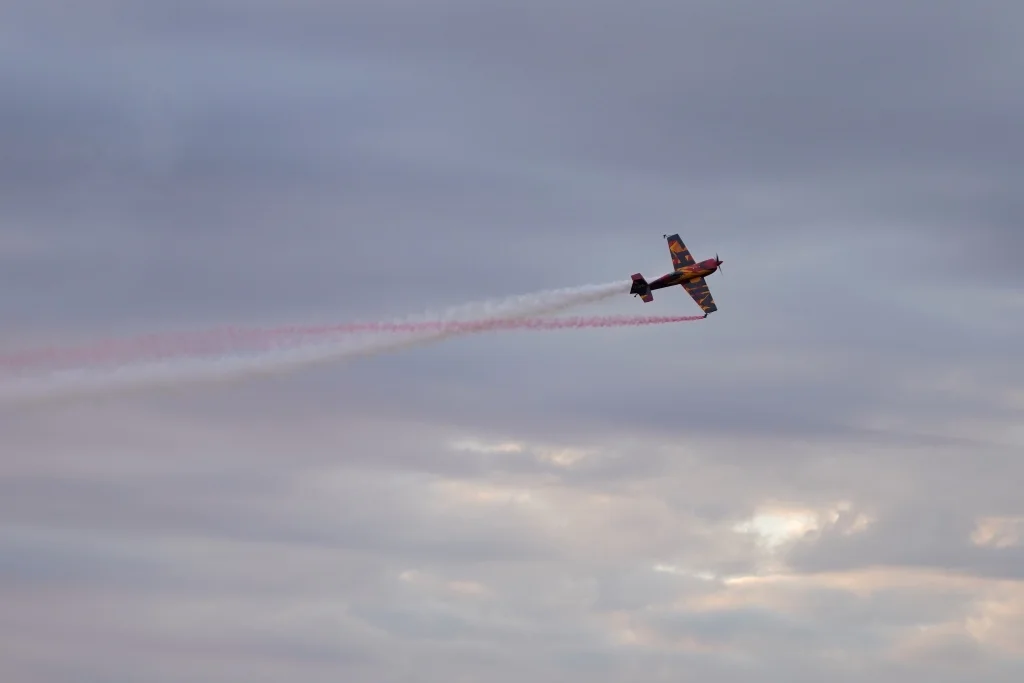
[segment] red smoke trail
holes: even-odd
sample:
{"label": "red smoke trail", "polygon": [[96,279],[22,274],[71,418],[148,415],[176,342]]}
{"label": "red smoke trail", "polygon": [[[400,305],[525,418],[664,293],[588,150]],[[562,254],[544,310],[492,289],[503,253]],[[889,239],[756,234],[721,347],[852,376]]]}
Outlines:
{"label": "red smoke trail", "polygon": [[36,349],[0,354],[0,370],[23,370],[35,366],[80,366],[104,363],[120,364],[137,359],[153,360],[172,357],[205,355],[245,350],[261,350],[286,343],[293,345],[305,340],[355,333],[408,333],[426,331],[469,333],[504,330],[545,330],[644,326],[701,320],[705,316],[608,316],[545,318],[510,318],[452,321],[374,322],[279,327],[275,328],[222,328],[195,333],[155,334],[130,339],[105,341],[83,347]]}
{"label": "red smoke trail", "polygon": [[238,330],[234,328],[223,328],[194,333],[151,334],[133,338],[105,340],[77,347],[52,347],[0,353],[0,369],[16,370],[36,366],[76,366],[96,364],[107,362],[121,362],[132,357],[151,359],[218,352],[226,347],[238,349],[245,341],[247,336],[252,337],[260,335],[260,330]]}
{"label": "red smoke trail", "polygon": [[300,327],[285,327],[259,331],[267,337],[314,336],[358,332],[413,332],[430,330],[445,331],[474,332],[522,329],[541,330],[641,326],[701,320],[704,316],[610,316],[581,316],[554,318],[513,318],[460,321],[380,322]]}

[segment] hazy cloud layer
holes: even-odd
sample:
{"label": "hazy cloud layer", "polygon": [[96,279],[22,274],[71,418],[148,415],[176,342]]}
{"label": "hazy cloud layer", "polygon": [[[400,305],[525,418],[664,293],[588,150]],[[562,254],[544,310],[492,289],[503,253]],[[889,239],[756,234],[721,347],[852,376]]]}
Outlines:
{"label": "hazy cloud layer", "polygon": [[[699,258],[719,253],[726,266],[710,283],[721,310],[704,322],[665,328],[486,335],[247,384],[0,412],[0,676],[11,681],[678,681],[681,674],[724,681],[1019,681],[1024,671],[1023,345],[1022,64],[1020,3],[882,2],[466,2],[120,2],[64,3],[6,2],[0,20],[0,346],[83,339],[142,329],[399,316],[473,300],[663,272],[671,267],[661,233],[680,232]],[[661,291],[649,306],[627,297],[595,311],[690,313],[685,293]]]}

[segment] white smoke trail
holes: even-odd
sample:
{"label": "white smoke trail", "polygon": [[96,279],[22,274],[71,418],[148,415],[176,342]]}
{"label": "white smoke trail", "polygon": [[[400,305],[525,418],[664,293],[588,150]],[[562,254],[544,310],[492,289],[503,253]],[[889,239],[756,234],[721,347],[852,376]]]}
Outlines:
{"label": "white smoke trail", "polygon": [[[39,403],[126,390],[209,382],[221,382],[277,373],[326,362],[401,350],[471,333],[473,328],[455,326],[403,334],[372,335],[367,338],[350,338],[312,345],[306,344],[290,349],[280,349],[249,356],[229,356],[210,359],[178,359],[124,366],[102,371],[91,368],[63,371],[40,377],[26,378],[0,384],[0,403]],[[553,290],[464,305],[436,314],[423,314],[408,321],[440,321],[516,319],[560,312],[629,292],[630,280],[611,283]]]}

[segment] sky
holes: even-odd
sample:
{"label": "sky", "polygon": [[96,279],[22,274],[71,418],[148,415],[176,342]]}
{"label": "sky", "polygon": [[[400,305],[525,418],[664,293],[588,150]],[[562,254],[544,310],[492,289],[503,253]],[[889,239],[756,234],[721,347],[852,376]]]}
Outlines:
{"label": "sky", "polygon": [[[1024,290],[1021,171],[1024,160],[1024,51],[1018,38],[1024,7],[1008,0],[715,1],[499,0],[205,0],[5,1],[0,20],[0,347],[63,343],[155,330],[395,317],[475,301],[670,271],[663,234],[680,233],[698,260],[719,254],[725,266],[709,280],[720,310],[704,321],[663,327],[484,334],[243,383],[107,396],[57,405],[0,408],[0,678],[21,683],[208,681],[494,682],[745,681],[1020,681],[1024,672]],[[649,305],[627,296],[579,312],[696,314],[685,292],[664,291]]]}

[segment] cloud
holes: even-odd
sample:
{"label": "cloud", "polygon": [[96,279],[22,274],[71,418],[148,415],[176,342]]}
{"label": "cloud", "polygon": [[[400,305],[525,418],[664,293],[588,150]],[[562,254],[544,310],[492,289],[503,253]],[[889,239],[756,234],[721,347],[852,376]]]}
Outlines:
{"label": "cloud", "polygon": [[[451,653],[467,674],[504,661],[524,675],[583,675],[599,660],[607,681],[668,660],[739,680],[748,666],[769,662],[794,676],[802,669],[841,674],[853,653],[871,670],[882,672],[895,651],[912,667],[925,667],[921,623],[971,645],[970,663],[1014,654],[1005,630],[1020,622],[1012,597],[1020,592],[1018,582],[985,578],[940,561],[873,570],[870,552],[855,555],[870,562],[812,567],[795,551],[807,544],[829,557],[838,553],[827,540],[869,538],[888,518],[860,520],[858,511],[839,500],[765,506],[766,498],[781,491],[778,482],[720,462],[714,451],[675,446],[673,463],[652,475],[621,469],[613,479],[577,475],[612,455],[595,445],[573,462],[550,461],[551,447],[524,440],[493,442],[426,427],[400,430],[391,422],[334,424],[283,417],[245,432],[225,420],[147,421],[145,411],[132,419],[155,445],[173,437],[186,448],[176,454],[165,446],[133,451],[132,470],[113,480],[102,466],[132,442],[93,418],[76,424],[70,415],[50,417],[68,438],[90,434],[97,453],[80,461],[74,478],[10,476],[4,495],[3,584],[23,595],[60,590],[76,615],[101,594],[108,605],[92,638],[97,648],[132,633],[132,653],[182,657],[199,671],[220,661],[232,671],[262,661],[275,670],[313,675],[331,666],[397,677],[405,668],[383,654],[393,648],[442,665],[441,651]],[[26,606],[8,618],[45,628],[46,615]],[[63,660],[91,667],[87,653],[68,648]],[[373,454],[411,451],[405,460],[378,462]],[[812,493],[805,482],[796,482],[792,492]],[[189,444],[218,444],[207,452]]]}
{"label": "cloud", "polygon": [[[1021,680],[1024,613],[1020,581],[1021,199],[1019,5],[993,0],[967,8],[948,3],[688,3],[381,1],[328,5],[310,2],[57,3],[7,2],[0,14],[0,288],[0,347],[61,343],[151,329],[385,318],[482,299],[668,270],[661,233],[681,233],[696,255],[725,259],[710,285],[721,310],[706,322],[662,328],[483,335],[270,380],[0,413],[0,662],[9,680],[398,680],[677,681],[680,673],[719,680]],[[661,291],[650,306],[626,297],[608,312],[687,312],[685,292]]]}

